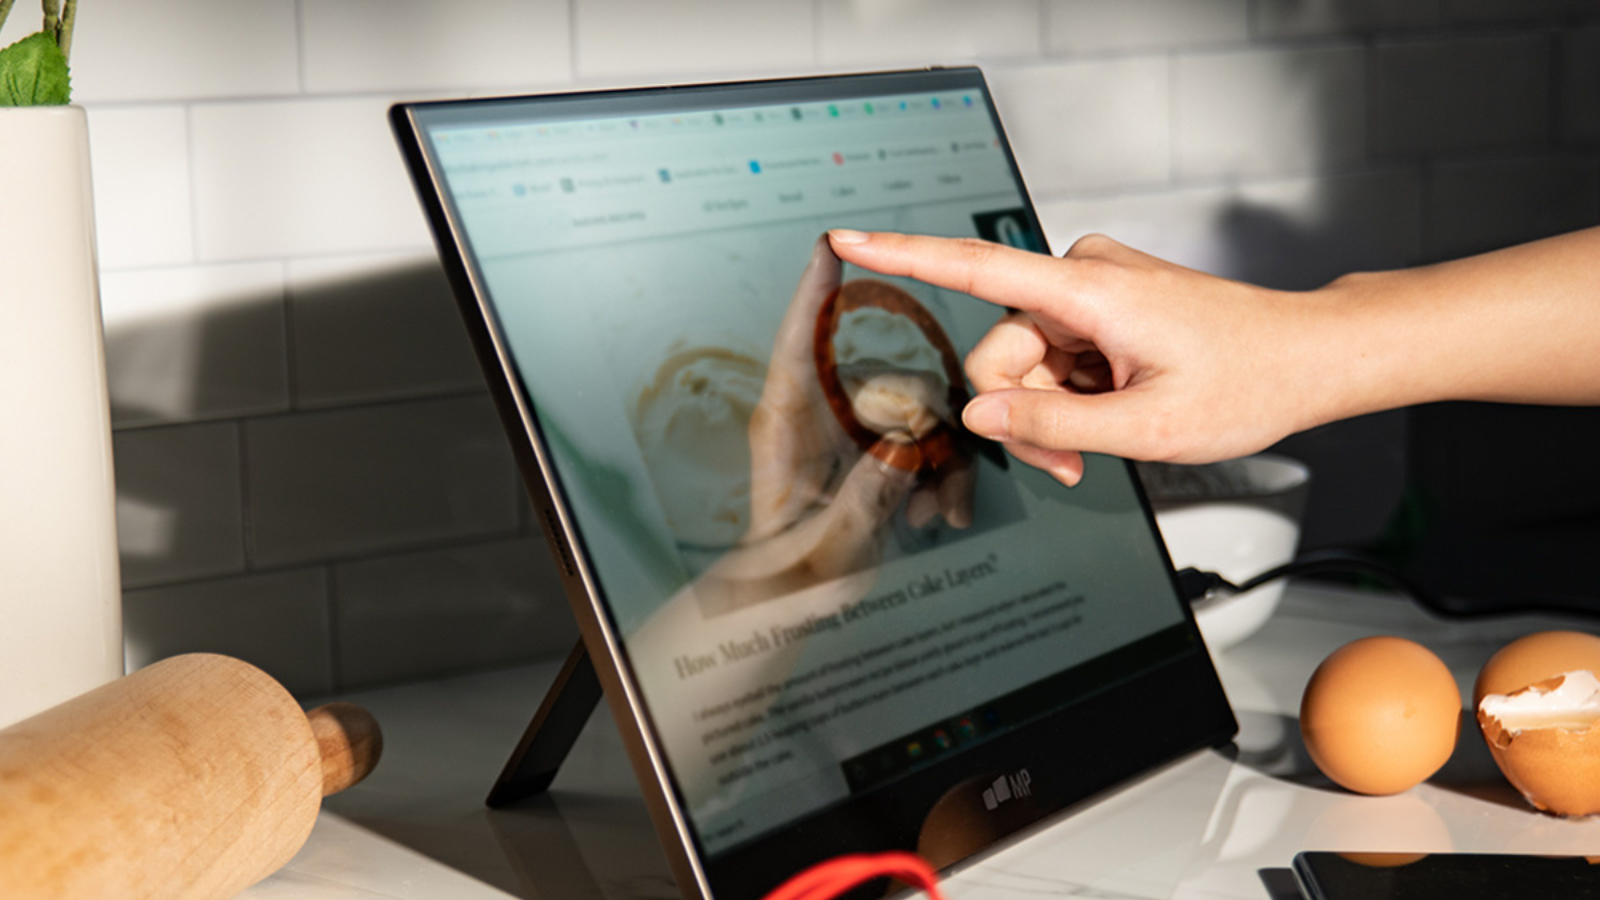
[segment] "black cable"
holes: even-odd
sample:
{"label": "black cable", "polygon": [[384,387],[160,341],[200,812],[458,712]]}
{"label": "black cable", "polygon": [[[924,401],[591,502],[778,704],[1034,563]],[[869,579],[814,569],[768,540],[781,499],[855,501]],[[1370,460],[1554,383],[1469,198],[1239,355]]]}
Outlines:
{"label": "black cable", "polygon": [[1373,556],[1356,552],[1340,550],[1309,551],[1286,563],[1263,572],[1241,583],[1237,588],[1238,592],[1248,591],[1265,583],[1287,576],[1331,573],[1364,575],[1375,578],[1408,595],[1422,606],[1449,615],[1462,615],[1441,597],[1392,566]]}
{"label": "black cable", "polygon": [[1565,614],[1579,613],[1590,616],[1600,615],[1600,603],[1588,598],[1554,597],[1523,598],[1498,604],[1487,604],[1480,602],[1454,602],[1430,590],[1396,568],[1374,556],[1354,551],[1333,549],[1308,552],[1237,584],[1231,582],[1216,573],[1190,568],[1177,572],[1179,587],[1186,602],[1195,603],[1218,592],[1241,593],[1282,577],[1327,573],[1370,576],[1407,595],[1420,606],[1446,617],[1463,618],[1542,612]]}
{"label": "black cable", "polygon": [[1358,552],[1334,549],[1308,552],[1236,584],[1214,573],[1189,568],[1179,573],[1180,586],[1189,602],[1197,602],[1217,592],[1242,593],[1283,577],[1322,574],[1364,575],[1374,578],[1407,595],[1418,604],[1443,615],[1458,618],[1471,617],[1474,611],[1452,604],[1392,566],[1375,557]]}

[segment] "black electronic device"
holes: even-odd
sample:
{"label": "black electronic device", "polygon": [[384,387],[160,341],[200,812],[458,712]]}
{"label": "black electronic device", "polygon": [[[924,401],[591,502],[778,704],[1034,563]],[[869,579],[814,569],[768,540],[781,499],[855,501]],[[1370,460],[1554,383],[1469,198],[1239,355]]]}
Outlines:
{"label": "black electronic device", "polygon": [[1308,850],[1295,856],[1293,871],[1308,900],[1506,900],[1510,898],[1538,898],[1542,900],[1600,900],[1600,867],[1586,857],[1477,853],[1408,854],[1404,853],[1340,853]]}
{"label": "black electronic device", "polygon": [[396,105],[391,118],[541,523],[557,556],[582,638],[489,799],[496,806],[544,790],[601,695],[614,713],[684,897],[753,900],[805,866],[842,853],[917,848],[944,866],[1176,756],[1229,741],[1236,725],[1130,465],[1093,456],[1077,489],[1005,459],[961,428],[958,412],[970,393],[959,363],[1000,311],[965,295],[844,267],[820,235],[832,227],[983,237],[1038,251],[1045,242],[981,72],[971,68]]}

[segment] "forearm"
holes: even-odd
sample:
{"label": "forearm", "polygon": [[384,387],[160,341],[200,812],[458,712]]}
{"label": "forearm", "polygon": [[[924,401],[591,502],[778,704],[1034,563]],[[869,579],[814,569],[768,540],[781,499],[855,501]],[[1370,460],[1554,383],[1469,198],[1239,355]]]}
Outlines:
{"label": "forearm", "polygon": [[1347,276],[1305,298],[1319,324],[1305,333],[1309,344],[1292,349],[1303,360],[1318,359],[1327,388],[1316,407],[1315,420],[1326,421],[1391,408],[1444,400],[1470,400],[1548,404],[1600,404],[1600,227],[1442,264],[1401,271]]}

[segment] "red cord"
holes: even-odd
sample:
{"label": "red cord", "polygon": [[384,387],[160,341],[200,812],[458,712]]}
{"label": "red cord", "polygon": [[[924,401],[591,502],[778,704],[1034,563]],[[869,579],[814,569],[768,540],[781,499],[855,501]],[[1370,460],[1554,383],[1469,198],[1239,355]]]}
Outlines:
{"label": "red cord", "polygon": [[876,854],[858,854],[842,856],[819,863],[799,873],[769,893],[763,900],[830,900],[865,882],[881,877],[892,877],[910,886],[924,890],[931,900],[946,900],[937,886],[937,874],[930,864],[914,854],[905,852],[887,852]]}

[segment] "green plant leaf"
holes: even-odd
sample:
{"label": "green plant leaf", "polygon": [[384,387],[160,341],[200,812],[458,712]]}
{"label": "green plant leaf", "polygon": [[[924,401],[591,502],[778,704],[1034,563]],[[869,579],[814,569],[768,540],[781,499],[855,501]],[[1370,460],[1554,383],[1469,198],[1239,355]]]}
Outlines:
{"label": "green plant leaf", "polygon": [[0,51],[0,106],[22,106],[63,105],[70,102],[70,78],[67,61],[52,35],[45,32],[38,32],[22,39]]}

